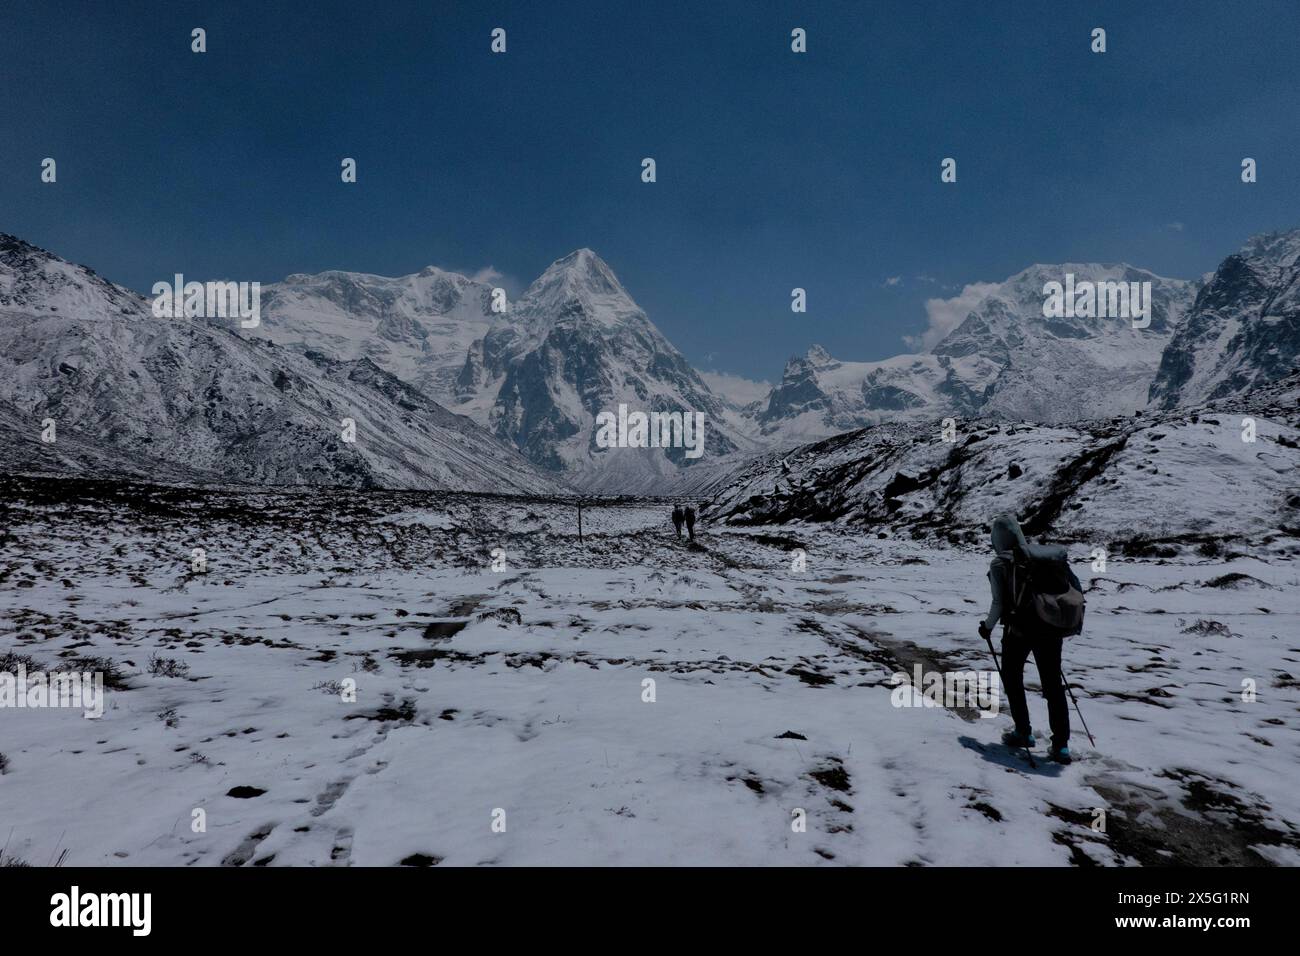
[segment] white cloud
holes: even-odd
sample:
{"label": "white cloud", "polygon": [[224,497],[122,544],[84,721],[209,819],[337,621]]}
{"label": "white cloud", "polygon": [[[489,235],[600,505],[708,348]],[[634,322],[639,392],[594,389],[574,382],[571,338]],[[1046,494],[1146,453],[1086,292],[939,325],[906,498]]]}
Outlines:
{"label": "white cloud", "polygon": [[512,300],[518,297],[526,286],[513,276],[502,272],[491,264],[475,269],[469,268],[443,267],[445,271],[458,272],[476,282],[505,289],[508,298]]}
{"label": "white cloud", "polygon": [[755,381],[735,374],[713,371],[701,371],[700,375],[711,390],[738,405],[742,406],[766,397],[772,388],[771,383],[764,381]]}
{"label": "white cloud", "polygon": [[1185,228],[1185,224],[1179,221],[1167,223],[1166,228],[1176,232],[1183,232]]}
{"label": "white cloud", "polygon": [[900,285],[902,282],[902,276],[892,276],[884,279],[883,287],[892,287]]}
{"label": "white cloud", "polygon": [[919,336],[905,336],[904,340],[909,347],[919,351],[927,351],[932,348],[961,323],[971,311],[977,307],[981,301],[1001,287],[998,283],[979,282],[966,285],[958,295],[949,299],[935,298],[927,299],[925,305],[929,327]]}

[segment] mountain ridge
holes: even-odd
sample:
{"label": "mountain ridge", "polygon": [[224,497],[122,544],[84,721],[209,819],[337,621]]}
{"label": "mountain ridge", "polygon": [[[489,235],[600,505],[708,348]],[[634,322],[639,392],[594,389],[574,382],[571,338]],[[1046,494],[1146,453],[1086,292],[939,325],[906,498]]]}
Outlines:
{"label": "mountain ridge", "polygon": [[[763,433],[788,439],[837,432],[891,420],[980,416],[1053,422],[1106,417],[1146,405],[1146,393],[1164,348],[1193,295],[1196,281],[1165,278],[1126,263],[1037,263],[993,286],[963,318],[926,352],[902,354],[873,362],[840,362],[818,345],[788,363],[781,382],[769,395],[767,406],[752,416]],[[1043,316],[1044,283],[1063,280],[1068,273],[1085,282],[1151,282],[1152,303],[1149,327],[1134,330],[1130,320],[1087,316],[1052,319]]]}
{"label": "mountain ridge", "polygon": [[[0,240],[0,421],[6,433],[5,470],[104,471],[271,483],[550,492],[561,486],[465,417],[454,414],[368,359],[337,360],[319,352],[290,350],[261,337],[241,335],[234,320],[155,317],[145,298],[12,236]],[[54,422],[53,442],[39,440],[46,420]],[[348,441],[346,419],[355,423],[355,441]]]}
{"label": "mountain ridge", "polygon": [[[1169,408],[1237,394],[1286,375],[1300,353],[1300,230],[1254,236],[1201,280],[1170,279],[1125,263],[1037,263],[996,284],[927,350],[870,362],[840,361],[818,344],[787,362],[781,380],[762,397],[741,406],[716,391],[651,321],[601,256],[584,246],[554,261],[502,312],[489,284],[432,265],[400,278],[348,272],[295,273],[263,288],[262,325],[240,336],[222,320],[171,320],[173,332],[211,360],[259,368],[258,408],[289,407],[282,383],[305,382],[299,415],[323,420],[348,399],[377,403],[384,431],[380,458],[355,474],[311,442],[291,452],[314,462],[312,475],[371,482],[434,481],[433,473],[403,453],[401,440],[419,448],[436,435],[409,433],[413,411],[444,440],[480,427],[490,474],[531,487],[570,485],[590,492],[689,493],[713,486],[747,456],[870,425],[944,418],[1061,423],[1104,419],[1152,407]],[[45,323],[69,341],[93,340],[96,321],[117,327],[114,359],[125,368],[136,351],[167,353],[180,370],[178,341],[168,340],[143,297],[15,237],[0,233],[0,312],[19,317],[6,322],[9,354],[34,359],[13,328]],[[704,456],[696,460],[681,448],[605,448],[597,443],[596,417],[622,406],[646,412],[701,413],[707,421]],[[1139,329],[1126,317],[1044,315],[1044,284],[1070,273],[1081,282],[1151,283],[1151,321]],[[44,380],[60,402],[73,402],[84,356],[51,346]],[[140,396],[140,368],[131,369],[136,381],[87,379],[93,387]],[[227,403],[236,389],[218,387],[218,370],[184,370]],[[23,368],[13,370],[10,394],[22,381],[29,390],[12,411],[41,405]],[[130,440],[139,455],[151,448],[128,425],[97,438]],[[467,481],[473,469],[463,462],[440,480]],[[131,346],[128,320],[142,320],[149,331]],[[294,475],[291,464],[266,468],[269,481]],[[428,449],[456,460],[458,439]],[[523,472],[513,473],[501,455],[522,455]],[[109,358],[103,342],[86,355],[102,364]],[[226,438],[241,447],[257,444],[238,430]],[[261,467],[247,459],[238,465],[253,474]],[[179,466],[183,441],[168,452]],[[271,351],[247,352],[258,341]]]}
{"label": "mountain ridge", "polygon": [[1200,291],[1190,313],[1163,354],[1149,393],[1151,403],[1168,409],[1192,401],[1220,398],[1247,391],[1254,386],[1284,376],[1300,356],[1300,229],[1256,235],[1221,263]]}

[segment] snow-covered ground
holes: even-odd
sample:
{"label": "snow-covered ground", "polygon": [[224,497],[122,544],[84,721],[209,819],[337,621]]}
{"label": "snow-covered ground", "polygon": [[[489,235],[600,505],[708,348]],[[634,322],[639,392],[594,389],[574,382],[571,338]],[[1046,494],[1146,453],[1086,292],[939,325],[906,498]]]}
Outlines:
{"label": "snow-covered ground", "polygon": [[[1300,564],[1281,548],[1243,556],[1110,559],[1105,574],[1091,571],[1081,547],[1074,567],[1089,587],[1087,631],[1067,644],[1064,662],[1098,746],[1090,746],[1074,715],[1076,764],[1049,765],[1040,744],[1036,768],[997,743],[1010,718],[939,707],[897,707],[891,674],[990,668],[975,624],[987,607],[986,552],[880,538],[834,526],[790,525],[775,529],[703,527],[697,547],[674,539],[663,504],[630,502],[585,509],[582,544],[569,503],[430,494],[161,490],[141,486],[7,482],[9,539],[0,548],[0,647],[43,667],[109,658],[124,678],[98,721],[67,710],[0,710],[0,842],[7,857],[44,865],[66,849],[68,865],[725,864],[1019,865],[1299,863]],[[1036,727],[1047,729],[1032,665],[1030,703]],[[206,550],[207,573],[190,573],[191,549]],[[191,828],[196,808],[206,812],[206,832]],[[1243,680],[1256,682],[1256,700],[1243,701]],[[340,697],[354,680],[355,703]]]}

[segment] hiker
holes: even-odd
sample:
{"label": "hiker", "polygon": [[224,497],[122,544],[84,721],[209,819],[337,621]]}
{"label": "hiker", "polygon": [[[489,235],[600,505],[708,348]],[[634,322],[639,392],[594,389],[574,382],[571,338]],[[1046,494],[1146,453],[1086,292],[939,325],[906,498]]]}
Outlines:
{"label": "hiker", "polygon": [[694,530],[696,518],[696,513],[693,506],[687,505],[684,512],[684,518],[690,541],[694,542]]}
{"label": "hiker", "polygon": [[672,522],[676,530],[676,536],[680,539],[682,532],[682,527],[684,519],[684,513],[682,508],[679,504],[674,506],[671,517]]}
{"label": "hiker", "polygon": [[[1082,629],[1083,599],[1079,580],[1069,568],[1064,546],[1029,545],[1015,517],[1003,514],[992,522],[991,535],[995,557],[990,563],[988,574],[992,598],[989,614],[979,625],[979,634],[992,646],[991,633],[998,622],[1004,623],[1000,674],[1015,729],[1004,734],[1003,742],[1012,748],[1033,748],[1035,740],[1030,721],[1022,674],[1029,655],[1033,653],[1047,707],[1051,732],[1050,758],[1065,765],[1072,761],[1069,749],[1070,723],[1061,666],[1063,637]],[[1033,568],[1036,578],[1031,580],[1028,572]]]}

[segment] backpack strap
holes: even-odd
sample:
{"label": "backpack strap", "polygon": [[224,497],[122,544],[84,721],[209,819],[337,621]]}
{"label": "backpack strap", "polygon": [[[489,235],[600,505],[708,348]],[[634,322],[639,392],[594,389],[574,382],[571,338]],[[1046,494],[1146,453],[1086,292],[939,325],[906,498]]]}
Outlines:
{"label": "backpack strap", "polygon": [[[1013,557],[1010,563],[1011,599],[1010,616],[1014,617],[1020,606],[1029,583],[1030,576],[1028,555],[1021,552],[1017,547],[1013,552]],[[1024,570],[1023,580],[1017,583],[1017,569],[1023,565]]]}

